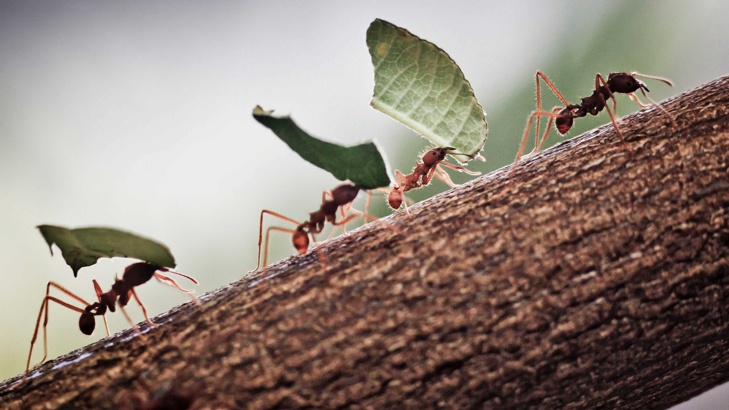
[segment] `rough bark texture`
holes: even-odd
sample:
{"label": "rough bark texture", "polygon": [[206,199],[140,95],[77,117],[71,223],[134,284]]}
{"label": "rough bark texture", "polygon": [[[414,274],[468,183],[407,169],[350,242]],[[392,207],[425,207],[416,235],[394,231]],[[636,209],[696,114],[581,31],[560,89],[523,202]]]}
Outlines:
{"label": "rough bark texture", "polygon": [[162,325],[137,338],[128,330],[34,369],[31,381],[12,391],[0,385],[0,408],[149,408],[165,399],[177,399],[177,409],[192,401],[192,408],[350,407],[379,409],[397,407],[522,408],[667,408],[729,379],[729,99],[729,76],[663,103],[679,124],[673,128],[657,109],[644,110],[620,120],[628,150],[609,124],[521,162],[511,185],[505,168],[411,207],[409,216],[402,212],[318,247],[327,262],[323,267],[315,251],[271,265],[263,280],[258,272],[203,297],[203,306],[184,305],[156,319]]}

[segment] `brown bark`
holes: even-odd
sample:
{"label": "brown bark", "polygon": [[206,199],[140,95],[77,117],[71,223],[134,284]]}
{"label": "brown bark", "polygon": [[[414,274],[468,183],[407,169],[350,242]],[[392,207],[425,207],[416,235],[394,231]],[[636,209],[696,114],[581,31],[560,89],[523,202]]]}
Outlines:
{"label": "brown bark", "polygon": [[729,176],[729,76],[663,103],[679,124],[673,128],[656,109],[644,110],[620,120],[627,151],[609,124],[521,162],[511,185],[507,167],[411,207],[409,216],[402,212],[346,236],[325,242],[319,248],[327,263],[323,267],[315,251],[270,266],[263,281],[257,272],[204,297],[202,306],[183,305],[156,319],[162,325],[137,338],[127,331],[34,369],[32,380],[15,390],[0,390],[0,407],[109,408],[154,404],[149,396],[194,400],[193,408],[347,407],[380,408],[667,408],[729,379]]}

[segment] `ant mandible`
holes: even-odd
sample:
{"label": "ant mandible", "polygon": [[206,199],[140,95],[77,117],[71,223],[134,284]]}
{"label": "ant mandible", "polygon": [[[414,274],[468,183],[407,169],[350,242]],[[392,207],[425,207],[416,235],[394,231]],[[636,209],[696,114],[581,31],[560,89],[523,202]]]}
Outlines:
{"label": "ant mandible", "polygon": [[[536,117],[535,140],[534,152],[538,152],[542,147],[548,136],[553,122],[558,132],[563,135],[569,131],[573,124],[575,118],[585,117],[587,114],[596,115],[604,109],[608,112],[611,121],[624,146],[625,142],[615,117],[616,109],[615,93],[624,93],[643,108],[649,106],[641,102],[634,92],[640,91],[647,100],[665,114],[674,126],[676,126],[674,118],[658,103],[654,101],[645,93],[650,91],[645,84],[636,77],[660,81],[672,87],[673,83],[669,79],[633,72],[629,74],[622,72],[609,74],[607,81],[598,73],[595,78],[595,89],[590,96],[582,98],[580,104],[569,104],[553,83],[541,71],[537,71],[535,77],[537,101],[537,109],[529,115],[523,138],[512,169],[512,174],[523,152],[532,122]],[[545,83],[564,105],[564,107],[556,106],[549,112],[542,111],[541,100],[540,79]],[[541,117],[549,117],[549,121],[542,137],[539,138],[540,121]],[[607,105],[608,99],[612,99],[612,111]]]}
{"label": "ant mandible", "polygon": [[[388,202],[391,207],[396,210],[400,208],[404,198],[404,192],[427,185],[434,176],[442,181],[452,187],[456,186],[441,165],[470,175],[480,175],[480,172],[469,171],[463,167],[450,164],[444,161],[447,154],[463,155],[454,152],[456,148],[450,147],[434,147],[423,154],[422,159],[422,163],[416,161],[416,165],[410,175],[404,175],[400,171],[395,170],[396,183],[388,194]],[[480,156],[476,158],[482,159]]]}
{"label": "ant mandible", "polygon": [[[98,301],[93,303],[89,303],[77,295],[55,282],[49,281],[46,288],[46,295],[42,302],[30,346],[25,375],[21,384],[27,379],[34,345],[36,341],[41,320],[43,316],[44,355],[40,362],[44,362],[48,353],[46,328],[48,323],[49,302],[51,301],[81,314],[79,321],[79,330],[86,335],[91,335],[95,328],[95,316],[103,316],[107,337],[110,333],[105,315],[107,311],[115,312],[117,303],[127,320],[137,333],[141,333],[124,309],[132,296],[140,306],[147,322],[151,326],[156,326],[149,317],[145,307],[139,299],[134,288],[147,282],[153,277],[185,293],[189,294],[194,291],[184,289],[178,285],[174,279],[157,272],[167,272],[181,276],[198,285],[198,281],[187,275],[177,272],[146,262],[137,262],[126,267],[121,279],[117,277],[110,291],[104,293],[95,279],[93,283]],[[68,296],[85,305],[83,309],[49,294],[52,287],[64,293]],[[195,303],[201,304],[195,296],[190,295]]]}
{"label": "ant mandible", "polygon": [[[346,183],[336,187],[330,192],[324,191],[322,195],[322,204],[318,210],[310,214],[309,220],[302,223],[275,212],[265,209],[261,211],[259,229],[258,252],[258,264],[256,269],[261,268],[261,252],[263,240],[263,222],[265,213],[297,225],[293,230],[275,226],[267,228],[265,237],[263,266],[268,266],[268,255],[269,233],[273,230],[292,234],[292,243],[299,254],[306,254],[310,243],[309,234],[315,242],[314,236],[322,231],[327,221],[336,226],[344,226],[359,215],[346,216],[354,200],[362,187],[351,183]],[[341,208],[342,219],[336,221],[336,210]],[[368,192],[367,202],[364,215],[366,219],[370,197]],[[326,199],[329,195],[333,199]]]}

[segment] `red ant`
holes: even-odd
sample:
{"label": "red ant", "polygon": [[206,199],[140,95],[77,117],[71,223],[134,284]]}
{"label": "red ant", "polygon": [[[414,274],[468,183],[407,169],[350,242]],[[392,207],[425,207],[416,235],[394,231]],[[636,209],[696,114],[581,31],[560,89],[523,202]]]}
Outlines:
{"label": "red ant", "polygon": [[[33,348],[37,337],[41,320],[43,316],[44,355],[40,362],[45,361],[48,352],[46,329],[48,322],[48,316],[49,302],[52,301],[81,314],[79,321],[79,330],[86,335],[91,335],[95,328],[95,316],[103,316],[107,337],[110,333],[105,315],[107,311],[115,312],[117,303],[129,323],[137,333],[141,333],[124,309],[133,296],[141,308],[147,322],[150,326],[156,326],[149,317],[145,307],[139,299],[134,288],[147,282],[153,277],[188,294],[194,291],[183,289],[173,279],[158,272],[167,272],[177,274],[197,284],[199,283],[193,277],[145,262],[137,262],[126,267],[121,280],[117,277],[109,292],[103,293],[97,281],[93,279],[93,283],[98,301],[93,303],[89,303],[77,295],[53,281],[48,282],[45,296],[41,305],[30,347],[25,375],[21,383],[25,382],[28,376]],[[82,304],[87,306],[83,309],[50,295],[51,287],[54,287]],[[199,300],[190,294],[195,302],[199,305]]]}
{"label": "red ant", "polygon": [[[324,191],[322,195],[322,204],[318,210],[310,214],[309,220],[301,223],[278,213],[265,209],[261,211],[259,230],[258,253],[258,261],[257,270],[261,265],[261,247],[263,239],[263,222],[264,214],[268,214],[279,218],[297,225],[296,229],[288,229],[274,226],[267,229],[265,237],[264,266],[268,265],[268,250],[269,232],[273,230],[292,234],[292,242],[299,254],[305,254],[309,246],[309,234],[315,240],[314,235],[322,232],[326,222],[330,222],[335,226],[343,226],[359,215],[345,216],[362,187],[351,183],[346,183],[336,187],[330,192]],[[336,210],[341,207],[342,220],[336,221]],[[368,194],[365,210],[365,219],[370,198]],[[327,196],[331,196],[331,200],[327,200]]]}
{"label": "red ant", "polygon": [[[389,191],[388,198],[388,202],[391,207],[396,210],[400,208],[404,198],[404,192],[427,185],[434,176],[442,181],[452,187],[456,186],[441,165],[471,175],[480,175],[480,173],[467,170],[463,167],[450,164],[444,161],[447,154],[456,155],[465,155],[455,153],[455,148],[451,147],[435,147],[425,152],[422,158],[422,163],[416,161],[416,165],[411,174],[405,175],[395,169],[396,182],[393,188]],[[479,155],[477,158],[482,159]]]}
{"label": "red ant", "polygon": [[[672,87],[672,82],[664,78],[636,73],[609,73],[607,81],[598,73],[595,78],[595,88],[591,96],[581,98],[580,104],[569,104],[549,79],[541,71],[537,71],[535,77],[537,101],[537,109],[530,114],[521,144],[512,170],[512,174],[523,152],[532,122],[536,116],[535,143],[534,152],[538,152],[546,141],[553,122],[559,134],[563,135],[569,131],[573,124],[574,119],[584,117],[588,114],[596,115],[604,109],[608,112],[611,121],[624,146],[625,144],[623,136],[617,124],[615,116],[616,108],[615,93],[624,93],[643,108],[649,105],[642,103],[634,93],[639,90],[643,95],[648,100],[669,118],[673,126],[677,126],[674,119],[661,105],[654,101],[645,93],[650,91],[645,84],[635,77],[640,77],[660,81]],[[563,107],[557,106],[548,112],[542,111],[541,104],[540,78],[546,84],[565,106]],[[539,136],[540,117],[549,117],[549,122],[540,140]],[[612,99],[612,111],[607,105],[607,100]]]}

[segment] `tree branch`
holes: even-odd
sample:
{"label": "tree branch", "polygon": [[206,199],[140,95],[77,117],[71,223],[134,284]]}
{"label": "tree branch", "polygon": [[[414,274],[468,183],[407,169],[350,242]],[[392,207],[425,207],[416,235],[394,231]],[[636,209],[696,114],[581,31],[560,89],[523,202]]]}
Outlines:
{"label": "tree branch", "polygon": [[656,108],[641,111],[620,120],[628,151],[609,124],[522,161],[510,185],[508,166],[411,207],[409,216],[402,212],[320,245],[323,265],[315,251],[271,265],[263,279],[258,272],[203,297],[202,307],[186,304],[155,319],[162,325],[137,338],[128,330],[34,369],[30,381],[14,390],[7,388],[19,378],[6,381],[0,392],[0,408],[151,408],[164,399],[176,399],[175,408],[204,408],[337,407],[578,408],[667,408],[729,379],[729,177],[729,76],[662,103],[679,124],[674,128]]}

